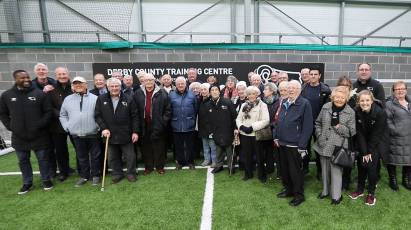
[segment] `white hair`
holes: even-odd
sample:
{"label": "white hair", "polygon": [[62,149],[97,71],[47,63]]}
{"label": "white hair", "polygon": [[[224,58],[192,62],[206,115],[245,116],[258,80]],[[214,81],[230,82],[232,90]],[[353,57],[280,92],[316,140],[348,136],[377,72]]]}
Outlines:
{"label": "white hair", "polygon": [[296,88],[301,90],[301,83],[299,81],[295,80],[292,80],[288,82],[288,87],[293,86],[297,87]]}
{"label": "white hair", "polygon": [[238,86],[243,86],[245,89],[247,86],[247,85],[245,81],[240,81],[236,84],[236,88],[240,87]]}
{"label": "white hair", "polygon": [[278,89],[287,88],[288,87],[288,83],[290,82],[286,81],[283,81],[278,85]]}
{"label": "white hair", "polygon": [[258,87],[254,86],[248,86],[245,91],[246,95],[248,95],[252,93],[256,93],[258,97],[261,93]]}
{"label": "white hair", "polygon": [[110,77],[112,78],[107,79],[107,84],[106,82],[107,86],[114,84],[116,84],[121,85],[121,81],[118,79],[114,77]]}
{"label": "white hair", "polygon": [[182,82],[186,83],[186,79],[182,76],[178,76],[175,80],[176,85],[179,81],[184,81]]}
{"label": "white hair", "polygon": [[212,86],[208,83],[203,83],[200,85],[200,89],[210,89],[210,86]]}
{"label": "white hair", "polygon": [[144,78],[147,79],[155,79],[154,75],[150,73],[148,73],[144,75]]}
{"label": "white hair", "polygon": [[190,90],[196,87],[196,88],[200,88],[201,84],[202,83],[196,82],[192,82],[189,86],[189,88]]}
{"label": "white hair", "polygon": [[48,71],[48,66],[46,64],[42,63],[37,63],[34,67],[34,71],[38,70],[37,69],[37,68],[42,67],[46,68]]}
{"label": "white hair", "polygon": [[255,74],[251,75],[250,79],[252,80],[254,78],[259,78],[257,79],[261,80],[261,76],[259,74],[253,73]]}

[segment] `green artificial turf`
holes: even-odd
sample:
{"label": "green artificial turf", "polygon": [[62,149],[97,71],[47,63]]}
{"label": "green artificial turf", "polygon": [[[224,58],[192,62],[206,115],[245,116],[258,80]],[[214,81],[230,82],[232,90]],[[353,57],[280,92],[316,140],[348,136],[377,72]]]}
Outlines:
{"label": "green artificial turf", "polygon": [[[216,176],[215,181],[213,217],[213,228],[218,229],[410,229],[411,223],[411,192],[400,186],[400,192],[393,192],[388,186],[387,175],[383,171],[383,177],[378,184],[376,192],[377,200],[376,205],[371,207],[364,204],[364,199],[351,200],[348,196],[348,192],[343,192],[343,200],[341,204],[336,206],[330,204],[330,199],[318,200],[317,195],[322,189],[322,184],[312,175],[306,176],[305,187],[306,202],[297,207],[291,207],[288,203],[291,199],[280,199],[275,196],[282,188],[280,181],[274,179],[264,184],[255,179],[245,182],[241,181],[242,173],[238,173],[231,177],[223,174]],[[351,185],[354,190],[356,182]]]}
{"label": "green artificial turf", "polygon": [[110,178],[107,178],[105,191],[101,192],[99,187],[93,187],[89,183],[80,188],[73,187],[78,176],[71,177],[63,183],[55,182],[55,187],[50,191],[43,191],[40,186],[39,177],[35,177],[35,189],[24,195],[16,195],[21,183],[21,176],[0,176],[0,229],[140,229],[197,229],[200,225],[201,212],[206,176],[206,170],[185,170],[180,172],[168,171],[163,175],[153,173],[147,176],[139,176],[137,183],[131,183],[126,180],[114,185],[110,184]]}

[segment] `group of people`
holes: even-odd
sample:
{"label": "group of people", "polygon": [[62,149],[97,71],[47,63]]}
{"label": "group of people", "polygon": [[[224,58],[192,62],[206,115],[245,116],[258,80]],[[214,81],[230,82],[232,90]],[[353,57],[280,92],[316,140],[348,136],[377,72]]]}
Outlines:
{"label": "group of people", "polygon": [[[273,72],[266,83],[257,73],[248,73],[248,82],[240,81],[234,76],[228,76],[224,85],[218,85],[216,77],[210,75],[205,83],[198,82],[196,69],[190,68],[187,73],[187,77],[179,76],[174,81],[170,75],[161,76],[158,82],[152,74],[139,72],[137,82],[133,82],[133,77],[114,72],[107,80],[103,74],[94,75],[94,89],[87,90],[87,81],[79,75],[70,81],[68,68],[62,67],[55,68],[55,79],[48,77],[48,67],[40,62],[34,68],[36,78],[32,80],[26,70],[17,70],[12,73],[16,84],[1,95],[0,108],[0,118],[6,128],[12,132],[12,145],[15,149],[23,177],[23,185],[18,194],[25,194],[33,188],[33,178],[29,152],[33,149],[38,159],[44,191],[53,188],[52,177],[64,182],[75,170],[70,168],[67,138],[71,140],[76,152],[77,170],[80,177],[75,186],[80,187],[90,181],[95,186],[101,182],[104,149],[108,146],[109,166],[112,170],[112,183],[117,183],[126,178],[131,182],[137,181],[136,154],[140,150],[144,163],[144,176],[156,171],[163,175],[168,148],[173,149],[177,171],[185,166],[195,170],[195,157],[201,148],[205,159],[200,165],[213,167],[212,174],[224,171],[225,160],[230,174],[236,173],[236,163],[244,173],[243,181],[253,178],[255,170],[259,180],[264,184],[270,176],[281,179],[284,189],[276,195],[280,198],[292,197],[289,204],[296,207],[304,202],[304,177],[309,171],[309,160],[315,158],[317,179],[322,180],[323,189],[318,196],[319,200],[330,197],[332,205],[338,205],[342,200],[342,191],[349,189],[352,167],[342,167],[333,162],[333,156],[338,148],[345,148],[357,153],[358,180],[356,189],[348,196],[354,199],[364,196],[366,181],[368,182],[365,204],[373,206],[376,202],[375,189],[379,179],[381,162],[386,166],[389,176],[389,186],[395,191],[399,190],[396,174],[396,166],[402,166],[402,185],[411,191],[411,113],[406,83],[399,81],[392,86],[392,96],[386,98],[382,85],[371,77],[371,65],[364,63],[357,66],[357,79],[353,82],[346,76],[341,77],[332,89],[321,81],[321,70],[315,67],[301,69],[301,80],[289,80],[286,72]],[[124,173],[123,166],[128,169]]]}

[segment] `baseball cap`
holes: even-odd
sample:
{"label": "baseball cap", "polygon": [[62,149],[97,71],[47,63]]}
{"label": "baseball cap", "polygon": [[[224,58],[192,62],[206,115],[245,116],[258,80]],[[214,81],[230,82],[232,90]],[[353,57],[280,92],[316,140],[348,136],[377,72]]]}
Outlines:
{"label": "baseball cap", "polygon": [[76,76],[72,81],[73,83],[77,81],[79,82],[86,83],[88,82],[84,79],[84,78],[80,76]]}

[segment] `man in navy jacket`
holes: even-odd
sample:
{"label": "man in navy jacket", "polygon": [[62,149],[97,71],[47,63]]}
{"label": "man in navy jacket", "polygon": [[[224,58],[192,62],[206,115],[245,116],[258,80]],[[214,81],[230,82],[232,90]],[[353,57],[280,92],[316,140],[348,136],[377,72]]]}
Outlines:
{"label": "man in navy jacket", "polygon": [[276,144],[279,146],[280,154],[280,163],[281,175],[284,188],[277,196],[281,198],[294,196],[290,203],[291,206],[297,206],[304,202],[303,173],[301,166],[303,158],[307,155],[307,151],[306,147],[312,133],[313,127],[313,121],[311,105],[308,100],[300,96],[301,90],[301,84],[295,80],[291,80],[288,85],[288,100],[282,103],[279,118],[275,140]]}
{"label": "man in navy jacket", "polygon": [[194,143],[195,139],[194,132],[196,124],[196,119],[198,111],[198,104],[196,96],[189,90],[187,89],[186,84],[187,84],[185,78],[181,76],[182,77],[177,77],[175,82],[176,86],[176,91],[171,91],[169,95],[171,106],[172,115],[171,124],[173,131],[174,142],[176,158],[177,162],[176,168],[177,170],[181,169],[183,165],[188,165],[190,169],[195,169],[194,162]]}

